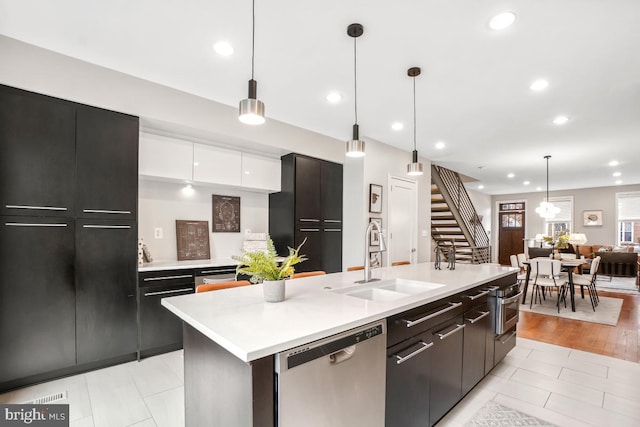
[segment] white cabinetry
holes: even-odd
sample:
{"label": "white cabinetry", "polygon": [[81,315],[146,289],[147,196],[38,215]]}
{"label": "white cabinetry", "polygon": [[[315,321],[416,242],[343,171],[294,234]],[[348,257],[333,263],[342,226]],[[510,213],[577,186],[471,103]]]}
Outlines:
{"label": "white cabinetry", "polygon": [[276,192],[281,190],[281,163],[280,159],[274,159],[246,153],[242,153],[242,174],[241,179],[243,187],[266,190]]}
{"label": "white cabinetry", "polygon": [[139,174],[145,176],[184,180],[192,180],[193,146],[193,142],[153,134],[141,133],[139,141]]}
{"label": "white cabinetry", "polygon": [[195,143],[194,146],[194,155],[193,180],[197,182],[213,183],[217,184],[239,186],[241,185],[241,172],[242,154],[241,152]]}

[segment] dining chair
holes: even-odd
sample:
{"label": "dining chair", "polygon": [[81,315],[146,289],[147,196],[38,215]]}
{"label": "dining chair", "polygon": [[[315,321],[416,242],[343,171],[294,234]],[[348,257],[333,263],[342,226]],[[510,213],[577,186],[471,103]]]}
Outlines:
{"label": "dining chair", "polygon": [[392,266],[409,265],[410,263],[410,261],[395,261],[397,262],[392,262]]}
{"label": "dining chair", "polygon": [[530,261],[531,277],[533,281],[533,285],[530,309],[537,298],[541,305],[544,297],[546,299],[544,295],[547,288],[550,292],[549,294],[551,297],[551,290],[556,287],[557,293],[557,300],[556,305],[559,313],[560,307],[560,300],[564,299],[566,309],[566,288],[565,284],[568,280],[568,275],[562,272],[562,264],[560,260],[544,259],[536,259]]}
{"label": "dining chair", "polygon": [[348,266],[347,271],[351,271],[362,270],[364,269],[364,266],[351,266],[353,267],[349,267]]}
{"label": "dining chair", "polygon": [[291,279],[295,279],[307,277],[322,275],[326,275],[326,271],[308,271],[310,272],[306,272],[294,273],[291,277]]}
{"label": "dining chair", "polygon": [[519,273],[516,278],[517,279],[517,283],[521,285],[526,278],[526,273],[523,273],[523,271],[519,264],[517,255],[510,255],[510,259],[511,265],[513,268],[517,268],[519,271]]}
{"label": "dining chair", "polygon": [[245,286],[252,284],[246,280],[242,280],[240,281],[232,281],[203,284],[196,287],[196,293],[199,293],[224,289]]}
{"label": "dining chair", "polygon": [[598,305],[599,301],[595,284],[596,282],[596,277],[601,258],[598,256],[592,260],[589,274],[577,275],[573,275],[573,282],[574,286],[581,286],[582,295],[584,296],[583,288],[586,287],[589,293],[590,298],[593,310],[595,311],[595,307]]}

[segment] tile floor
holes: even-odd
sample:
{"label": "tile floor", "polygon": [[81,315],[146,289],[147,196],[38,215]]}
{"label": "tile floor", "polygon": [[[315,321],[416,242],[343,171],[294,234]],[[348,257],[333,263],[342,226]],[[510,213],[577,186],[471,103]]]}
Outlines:
{"label": "tile floor", "polygon": [[[498,366],[441,421],[438,426],[462,427],[487,401],[491,400],[560,426],[640,426],[640,364],[525,339],[518,339],[517,345]],[[0,403],[18,403],[59,391],[67,391],[69,398],[55,403],[70,403],[71,426],[118,427],[178,427],[184,425],[182,352],[171,353],[71,377],[26,388],[0,395]]]}

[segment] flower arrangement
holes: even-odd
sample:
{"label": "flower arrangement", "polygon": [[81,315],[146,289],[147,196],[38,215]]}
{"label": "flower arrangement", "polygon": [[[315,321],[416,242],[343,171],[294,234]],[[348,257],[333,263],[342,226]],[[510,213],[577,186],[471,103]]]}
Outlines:
{"label": "flower arrangement", "polygon": [[553,248],[558,249],[567,249],[569,246],[569,240],[570,236],[568,234],[559,235],[553,236],[542,236],[542,240],[547,243],[550,243]]}
{"label": "flower arrangement", "polygon": [[277,254],[272,239],[267,235],[267,247],[266,251],[261,250],[253,251],[243,251],[242,256],[232,256],[233,259],[242,263],[236,267],[236,281],[239,274],[245,274],[251,276],[250,281],[253,283],[260,283],[265,280],[270,281],[275,281],[284,279],[292,276],[294,272],[294,265],[306,260],[305,256],[299,254],[300,249],[306,241],[306,239],[295,249],[289,247],[289,254],[287,257],[280,259]]}

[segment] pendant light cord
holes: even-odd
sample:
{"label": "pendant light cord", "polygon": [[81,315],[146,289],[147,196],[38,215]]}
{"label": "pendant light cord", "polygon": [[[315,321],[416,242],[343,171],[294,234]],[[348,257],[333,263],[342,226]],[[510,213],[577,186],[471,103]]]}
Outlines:
{"label": "pendant light cord", "polygon": [[356,37],[354,37],[354,95],[355,117],[355,124],[358,124],[357,105],[357,46]]}
{"label": "pendant light cord", "polygon": [[546,170],[546,202],[549,202],[549,160],[550,156],[546,156],[547,165]]}
{"label": "pendant light cord", "polygon": [[415,75],[413,78],[413,114],[413,131],[414,147],[414,151],[417,150],[416,139],[416,98]]}
{"label": "pendant light cord", "polygon": [[251,64],[252,72],[251,79],[254,80],[254,64],[255,42],[255,0],[252,0],[252,47]]}

